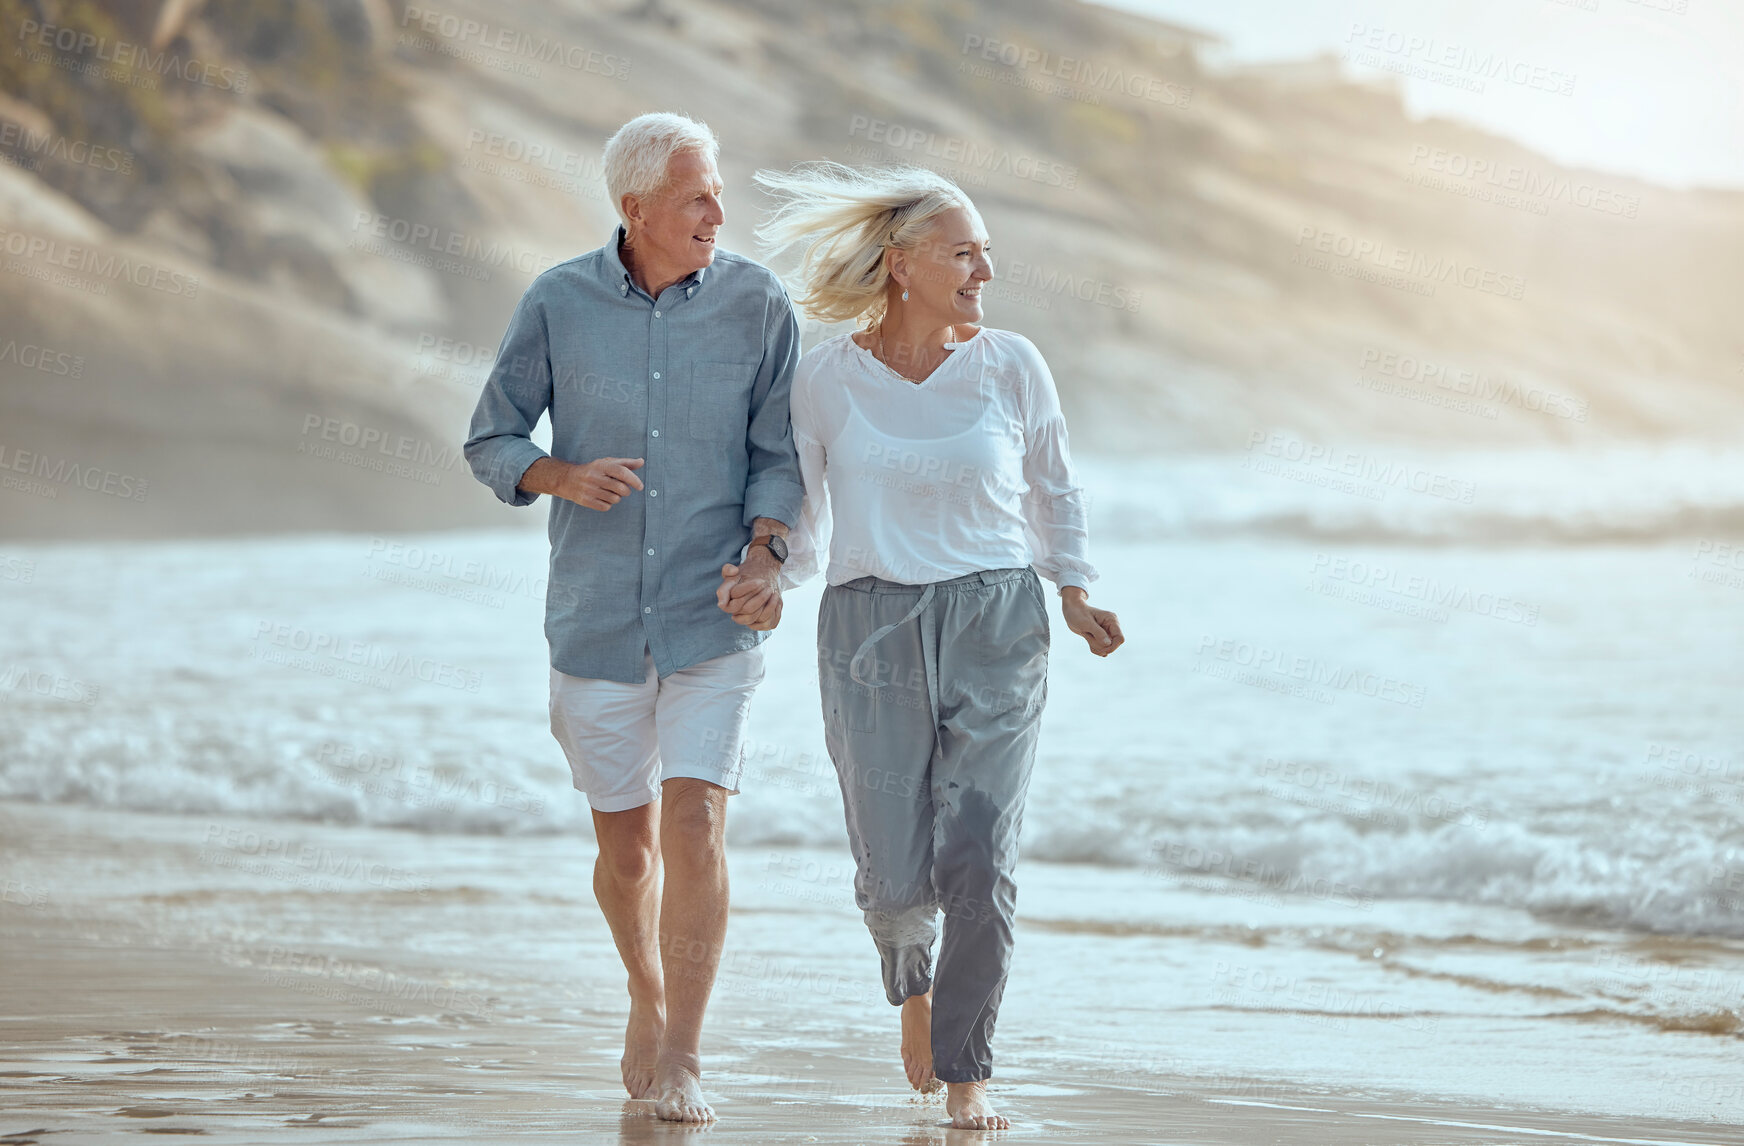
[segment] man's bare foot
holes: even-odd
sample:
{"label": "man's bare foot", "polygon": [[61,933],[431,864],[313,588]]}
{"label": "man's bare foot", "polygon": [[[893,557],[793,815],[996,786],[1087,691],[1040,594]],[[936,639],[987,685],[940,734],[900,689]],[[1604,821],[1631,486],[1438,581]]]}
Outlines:
{"label": "man's bare foot", "polygon": [[702,1095],[699,1065],[693,1055],[689,1063],[679,1060],[662,1061],[656,1073],[657,1098],[656,1113],[660,1119],[682,1123],[703,1124],[714,1122],[717,1116]]}
{"label": "man's bare foot", "polygon": [[625,1049],[621,1062],[622,1079],[631,1099],[656,1099],[655,1080],[660,1043],[664,1032],[664,1012],[658,1005],[633,1000],[626,1032]]}
{"label": "man's bare foot", "polygon": [[953,1128],[965,1129],[996,1130],[1008,1129],[1010,1125],[1009,1119],[995,1112],[986,1096],[984,1080],[964,1083],[947,1083],[946,1109],[951,1118]]}
{"label": "man's bare foot", "polygon": [[933,1066],[930,1029],[931,1019],[931,990],[927,994],[911,996],[901,1006],[901,1055],[908,1080],[914,1089],[923,1093],[933,1093],[942,1085],[933,1073]]}

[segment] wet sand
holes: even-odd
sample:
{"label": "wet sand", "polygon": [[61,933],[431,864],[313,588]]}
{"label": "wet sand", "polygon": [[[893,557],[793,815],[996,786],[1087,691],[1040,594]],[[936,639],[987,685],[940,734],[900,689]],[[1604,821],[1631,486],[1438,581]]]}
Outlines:
{"label": "wet sand", "polygon": [[[642,1143],[688,1138],[699,1131],[659,1123],[648,1103],[625,1100],[616,1074],[625,1004],[609,936],[586,892],[590,845],[577,839],[537,844],[548,894],[519,895],[532,842],[503,837],[483,845],[502,867],[480,866],[480,842],[372,829],[290,829],[274,823],[110,812],[0,803],[6,872],[0,924],[0,1143],[84,1144],[146,1132],[250,1143],[291,1133],[301,1142],[494,1141],[540,1136],[570,1142]],[[940,1100],[909,1097],[895,1053],[895,1015],[878,994],[857,922],[832,902],[769,897],[759,854],[734,852],[738,896],[704,1050],[708,1092],[720,1115],[710,1141],[940,1144],[990,1136],[950,1129]],[[1156,1061],[1188,1054],[1159,1031],[1150,1056],[1127,1072],[1048,1059],[1047,1032],[1001,1029],[994,1096],[1016,1125],[1000,1137],[1050,1143],[1442,1143],[1549,1142],[1716,1143],[1744,1141],[1737,1127],[1494,1107],[1264,1078],[1198,1077],[1153,1069]],[[444,851],[466,851],[445,867]]]}

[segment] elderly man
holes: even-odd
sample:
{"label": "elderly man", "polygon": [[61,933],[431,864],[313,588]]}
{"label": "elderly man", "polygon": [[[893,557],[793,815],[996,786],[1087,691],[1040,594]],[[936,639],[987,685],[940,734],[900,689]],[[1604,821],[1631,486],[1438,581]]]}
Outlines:
{"label": "elderly man", "polygon": [[[465,453],[475,475],[509,505],[524,506],[549,493],[551,555],[545,627],[551,654],[550,725],[591,808],[599,847],[593,886],[627,971],[631,1007],[621,1074],[631,1097],[655,1099],[660,1118],[688,1123],[715,1119],[700,1086],[700,1031],[724,939],[729,896],[723,844],[726,797],[737,789],[749,702],[764,673],[760,644],[780,618],[779,574],[788,527],[797,521],[803,493],[789,422],[789,390],[800,347],[797,323],[784,287],[766,267],[715,247],[723,218],[714,133],[686,117],[661,113],[637,117],[612,136],[603,156],[608,190],[622,221],[607,245],[551,268],[531,285],[515,311],[477,407]],[[529,439],[542,413],[553,428],[549,455]]]}

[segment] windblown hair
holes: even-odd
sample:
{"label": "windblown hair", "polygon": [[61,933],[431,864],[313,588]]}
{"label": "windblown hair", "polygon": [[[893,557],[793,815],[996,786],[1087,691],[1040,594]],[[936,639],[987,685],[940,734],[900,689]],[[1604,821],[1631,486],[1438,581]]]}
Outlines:
{"label": "windblown hair", "polygon": [[912,250],[927,240],[937,216],[959,206],[975,211],[970,199],[953,181],[921,167],[851,168],[828,160],[801,164],[788,172],[758,171],[753,180],[779,202],[755,232],[771,259],[795,245],[803,245],[797,303],[809,317],[825,322],[860,320],[869,325],[884,314],[890,275],[883,256],[886,248]]}
{"label": "windblown hair", "polygon": [[704,153],[711,161],[718,160],[719,140],[707,125],[679,114],[656,112],[641,115],[622,125],[606,144],[603,156],[604,173],[609,197],[621,220],[628,225],[622,209],[622,199],[625,194],[641,197],[656,193],[667,183],[667,167],[674,156],[693,151]]}

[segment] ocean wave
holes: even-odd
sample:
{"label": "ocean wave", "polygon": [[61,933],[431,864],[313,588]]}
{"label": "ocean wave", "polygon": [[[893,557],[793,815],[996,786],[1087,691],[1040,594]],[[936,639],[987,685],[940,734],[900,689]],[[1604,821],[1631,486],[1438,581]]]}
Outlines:
{"label": "ocean wave", "polygon": [[1164,462],[1111,462],[1093,457],[1078,464],[1092,501],[1093,535],[1103,541],[1134,541],[1255,536],[1347,542],[1480,545],[1645,543],[1685,538],[1744,538],[1744,468],[1736,465],[1736,451],[1689,444],[1623,447],[1581,452],[1523,451],[1422,454],[1387,448],[1336,448],[1289,434],[1276,444],[1269,436],[1245,452]]}
{"label": "ocean wave", "polygon": [[[1744,938],[1744,776],[1730,713],[1744,594],[1691,580],[1733,567],[1666,547],[1410,556],[1401,575],[1480,598],[1531,602],[1536,625],[1477,609],[1442,623],[1323,594],[1311,545],[1186,545],[1162,563],[1151,546],[1119,544],[1120,528],[1143,536],[1152,519],[1230,530],[1307,513],[1305,530],[1355,526],[1312,504],[1184,463],[1159,472],[1086,472],[1096,496],[1098,595],[1119,609],[1132,646],[1103,669],[1055,628],[1051,698],[1025,822],[1025,859],[1148,869],[1161,887],[1349,905],[1412,899],[1511,907],[1595,927]],[[38,547],[0,553],[0,570],[14,570],[0,616],[0,798],[126,810],[494,835],[591,834],[590,815],[547,728],[548,671],[536,594],[478,602],[377,576],[406,543],[418,569],[540,571],[547,543],[531,532],[372,538],[352,536]],[[757,737],[729,817],[729,842],[742,847],[846,847],[839,788],[823,746],[810,634],[785,631],[772,641],[752,720]],[[1509,462],[1544,479],[1512,481],[1512,508],[1479,485],[1470,506],[1424,497],[1421,523],[1386,524],[1395,536],[1484,508],[1514,521],[1559,520],[1570,538],[1653,518],[1655,505],[1723,506],[1744,470],[1689,449],[1583,466]],[[340,659],[271,659],[269,634],[285,627],[463,669],[466,682],[382,672],[359,684],[330,672]],[[1303,698],[1199,668],[1241,664],[1257,662],[1410,687]],[[815,605],[815,583],[790,600],[790,616]],[[1744,550],[1711,538],[1711,555]]]}
{"label": "ocean wave", "polygon": [[[1385,900],[1432,900],[1516,908],[1576,925],[1744,938],[1744,827],[1689,829],[1658,820],[1618,821],[1598,815],[1574,824],[1548,816],[1466,822],[1440,814],[1396,817],[1384,831],[1365,809],[1280,815],[1275,797],[1253,790],[1202,803],[1192,818],[1159,799],[1148,805],[1135,798],[1073,807],[1055,799],[1028,812],[1022,849],[1025,859],[1145,869],[1158,885],[1270,902],[1315,901],[1359,911]],[[0,722],[0,798],[133,811],[387,827],[430,833],[517,835],[567,834],[592,837],[585,801],[547,761],[474,755],[457,746],[417,756],[335,750],[331,740],[274,729],[185,721],[117,735],[45,722]],[[791,770],[788,784],[768,772],[746,783],[731,805],[728,842],[737,847],[847,847],[835,781],[808,770]]]}

